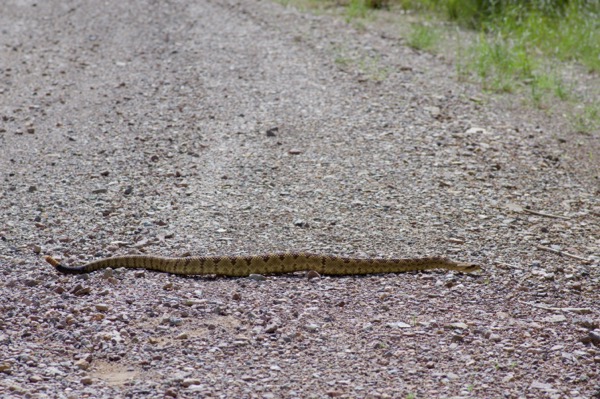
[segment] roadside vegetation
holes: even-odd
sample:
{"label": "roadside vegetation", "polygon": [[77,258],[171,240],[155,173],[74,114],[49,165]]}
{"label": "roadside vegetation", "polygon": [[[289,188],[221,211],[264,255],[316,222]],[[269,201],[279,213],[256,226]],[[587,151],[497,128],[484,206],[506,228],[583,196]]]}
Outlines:
{"label": "roadside vegetation", "polygon": [[280,2],[314,10],[341,9],[347,20],[360,24],[366,19],[375,18],[379,8],[413,16],[410,31],[406,36],[406,43],[415,49],[436,52],[441,48],[455,48],[454,59],[459,79],[478,81],[486,91],[508,93],[525,93],[533,105],[541,109],[548,109],[551,103],[557,101],[571,106],[570,118],[575,129],[582,133],[591,133],[600,129],[600,88],[591,88],[586,97],[576,93],[568,76],[574,64],[582,72],[597,76],[600,72],[600,2],[596,0],[531,0],[527,1],[507,0],[280,0]]}

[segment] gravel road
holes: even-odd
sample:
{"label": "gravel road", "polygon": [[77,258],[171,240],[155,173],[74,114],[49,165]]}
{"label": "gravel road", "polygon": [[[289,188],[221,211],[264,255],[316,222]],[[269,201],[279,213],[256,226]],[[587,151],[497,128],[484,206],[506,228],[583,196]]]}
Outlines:
{"label": "gravel road", "polygon": [[[446,58],[412,50],[391,30],[376,25],[360,29],[332,16],[307,14],[266,0],[50,2],[7,0],[0,7],[0,394],[4,398],[116,398],[120,397],[237,398],[600,398],[600,193],[597,133],[573,134],[563,118],[524,107],[518,98],[487,95],[476,86],[457,82],[453,65]],[[411,257],[437,255],[480,264],[485,270],[478,276],[439,272],[310,279],[300,273],[263,279],[192,277],[119,269],[78,276],[61,276],[42,260],[48,254],[69,265],[118,254],[140,253],[161,255],[252,254],[291,250],[357,256]]]}

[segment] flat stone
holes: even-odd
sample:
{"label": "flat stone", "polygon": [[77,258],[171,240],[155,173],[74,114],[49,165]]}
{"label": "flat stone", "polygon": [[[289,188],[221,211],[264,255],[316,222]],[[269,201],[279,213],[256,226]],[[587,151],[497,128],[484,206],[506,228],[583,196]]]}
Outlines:
{"label": "flat stone", "polygon": [[87,376],[80,378],[80,383],[84,385],[90,385],[94,382],[93,381],[92,377],[88,376]]}
{"label": "flat stone", "polygon": [[248,277],[248,279],[256,281],[265,281],[266,279],[267,278],[263,275],[259,274],[250,274]]}
{"label": "flat stone", "polygon": [[564,315],[560,314],[556,314],[558,315],[553,315],[546,317],[543,319],[541,319],[545,322],[552,323],[559,323],[567,321],[567,319]]}
{"label": "flat stone", "polygon": [[409,324],[402,322],[394,322],[390,323],[387,323],[386,326],[390,328],[398,329],[399,328],[409,328],[413,327]]}
{"label": "flat stone", "polygon": [[96,310],[104,312],[109,310],[109,305],[102,303],[100,303],[95,305]]}
{"label": "flat stone", "polygon": [[191,378],[185,378],[181,383],[182,386],[187,388],[193,385],[201,385],[201,381],[199,379]]}
{"label": "flat stone", "polygon": [[82,370],[86,370],[89,368],[90,364],[86,359],[79,359],[73,364],[77,367]]}

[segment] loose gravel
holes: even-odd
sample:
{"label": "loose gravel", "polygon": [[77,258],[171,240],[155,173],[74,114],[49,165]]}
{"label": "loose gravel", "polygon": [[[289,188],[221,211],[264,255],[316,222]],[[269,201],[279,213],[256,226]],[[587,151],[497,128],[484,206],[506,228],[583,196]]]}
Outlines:
{"label": "loose gravel", "polygon": [[[374,25],[361,30],[330,16],[308,14],[270,2],[252,0],[185,2],[148,1],[48,2],[5,0],[0,17],[0,396],[38,398],[196,397],[279,398],[436,398],[600,398],[600,188],[597,163],[598,133],[579,135],[571,133],[564,121],[456,81],[453,66],[441,57],[411,50],[390,32]],[[183,277],[137,270],[107,270],[79,276],[59,275],[41,259],[49,254],[70,265],[117,254],[140,253],[163,255],[252,254],[288,250],[362,256],[446,256],[483,265],[480,277],[438,272],[332,278],[299,274],[245,278]]]}

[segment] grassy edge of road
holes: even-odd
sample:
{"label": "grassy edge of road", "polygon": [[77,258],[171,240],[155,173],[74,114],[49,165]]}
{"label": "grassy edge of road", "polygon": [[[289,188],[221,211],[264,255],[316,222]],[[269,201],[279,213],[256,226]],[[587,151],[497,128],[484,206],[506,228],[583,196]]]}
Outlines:
{"label": "grassy edge of road", "polygon": [[558,112],[568,118],[573,133],[591,135],[600,130],[600,85],[577,85],[578,76],[585,75],[597,82],[600,68],[600,3],[583,0],[536,0],[531,2],[476,0],[278,0],[281,4],[315,12],[333,12],[345,17],[347,21],[361,27],[378,18],[394,19],[400,33],[408,45],[418,50],[434,53],[442,53],[455,63],[457,79],[478,82],[485,91],[495,93],[522,94],[528,104],[547,112]]}

